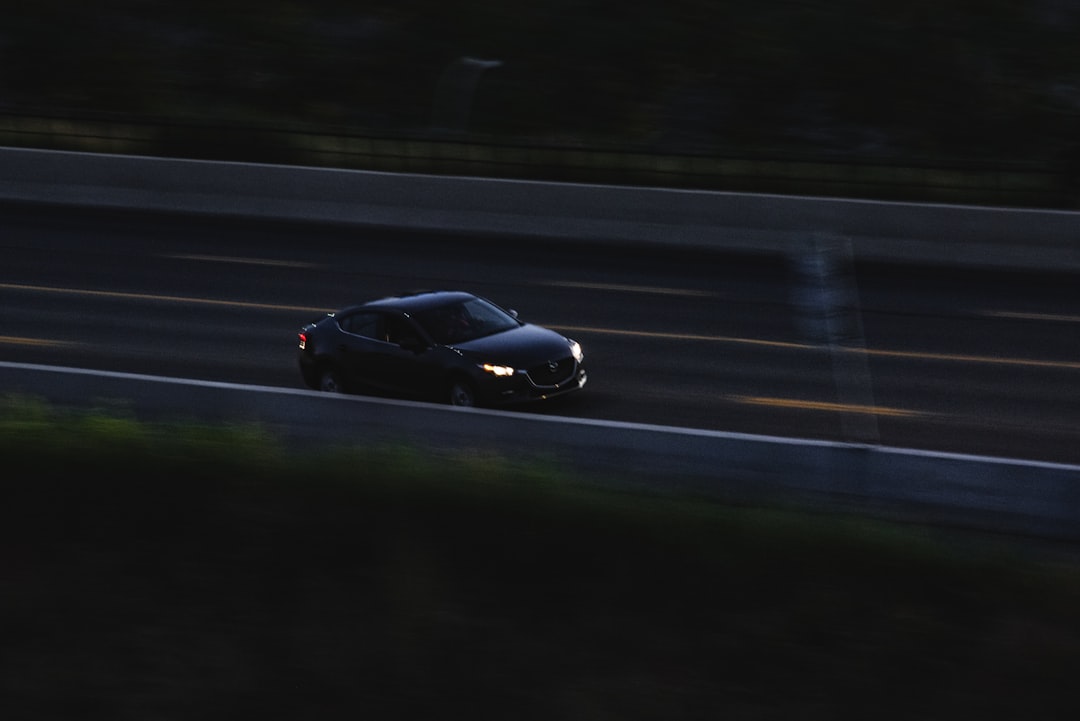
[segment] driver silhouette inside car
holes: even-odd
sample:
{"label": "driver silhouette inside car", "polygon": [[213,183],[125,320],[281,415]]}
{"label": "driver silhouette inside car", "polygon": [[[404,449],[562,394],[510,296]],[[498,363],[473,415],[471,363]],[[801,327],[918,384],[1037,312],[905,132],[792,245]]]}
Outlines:
{"label": "driver silhouette inside car", "polygon": [[442,318],[442,329],[445,340],[450,343],[466,340],[471,337],[472,327],[468,316],[464,308],[459,305],[449,307]]}

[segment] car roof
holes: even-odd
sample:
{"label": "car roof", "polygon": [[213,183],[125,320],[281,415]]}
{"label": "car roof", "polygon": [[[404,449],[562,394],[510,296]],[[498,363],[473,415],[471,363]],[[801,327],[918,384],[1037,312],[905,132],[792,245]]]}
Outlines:
{"label": "car roof", "polygon": [[462,291],[446,290],[424,290],[404,293],[373,300],[350,307],[344,310],[369,309],[398,310],[410,313],[455,302],[465,301],[476,297],[474,294]]}

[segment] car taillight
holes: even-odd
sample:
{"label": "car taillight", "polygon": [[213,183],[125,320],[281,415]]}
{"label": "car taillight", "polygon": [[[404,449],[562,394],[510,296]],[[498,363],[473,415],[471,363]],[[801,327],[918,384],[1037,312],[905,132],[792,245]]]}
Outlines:
{"label": "car taillight", "polygon": [[306,333],[301,332],[298,334],[299,344],[299,348],[302,350],[306,349],[307,337]]}

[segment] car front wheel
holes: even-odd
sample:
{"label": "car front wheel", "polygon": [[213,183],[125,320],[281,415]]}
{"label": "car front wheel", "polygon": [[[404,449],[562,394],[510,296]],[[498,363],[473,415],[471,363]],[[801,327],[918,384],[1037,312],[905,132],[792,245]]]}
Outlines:
{"label": "car front wheel", "polygon": [[451,405],[463,407],[476,407],[477,401],[475,387],[468,381],[464,379],[455,379],[450,383],[449,392],[449,401]]}

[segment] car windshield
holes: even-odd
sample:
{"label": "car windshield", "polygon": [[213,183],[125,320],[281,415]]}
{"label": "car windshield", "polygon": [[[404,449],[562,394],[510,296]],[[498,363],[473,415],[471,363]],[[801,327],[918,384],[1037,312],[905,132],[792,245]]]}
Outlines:
{"label": "car windshield", "polygon": [[515,318],[491,303],[479,298],[473,298],[417,312],[413,317],[436,342],[442,344],[450,344],[461,343],[508,330],[516,327],[520,324]]}

